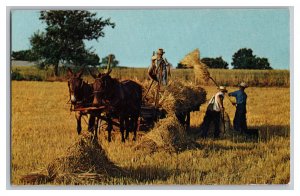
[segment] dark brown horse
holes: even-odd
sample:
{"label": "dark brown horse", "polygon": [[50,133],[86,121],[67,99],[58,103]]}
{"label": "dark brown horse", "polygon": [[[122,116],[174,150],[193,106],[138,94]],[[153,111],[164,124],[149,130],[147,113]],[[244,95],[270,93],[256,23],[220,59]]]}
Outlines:
{"label": "dark brown horse", "polygon": [[[120,126],[120,131],[122,135],[122,142],[125,142],[125,138],[128,139],[129,133],[131,130],[134,133],[133,140],[136,140],[136,134],[138,126],[138,120],[140,115],[142,99],[142,87],[134,81],[128,80],[123,81],[119,82],[118,80],[113,78],[109,75],[111,70],[106,73],[95,75],[92,72],[91,75],[96,79],[93,85],[94,93],[93,105],[97,107],[100,103],[105,105],[107,107],[108,129],[108,141],[111,141],[112,120],[112,116],[115,115],[118,117]],[[124,137],[124,129],[126,129],[126,137]]]}
{"label": "dark brown horse", "polygon": [[[74,108],[85,107],[91,106],[93,101],[93,88],[92,84],[89,84],[83,81],[81,77],[85,69],[81,69],[78,73],[73,73],[71,69],[69,67],[67,70],[69,92],[71,104],[72,104]],[[81,119],[82,115],[86,115],[88,114],[81,111],[77,111],[76,110],[75,115],[77,122],[77,130],[78,134],[80,134],[82,130],[81,123]],[[88,126],[88,129],[91,133],[93,130],[95,121],[95,117],[94,115],[90,115]],[[97,137],[97,130],[94,130],[96,135]]]}

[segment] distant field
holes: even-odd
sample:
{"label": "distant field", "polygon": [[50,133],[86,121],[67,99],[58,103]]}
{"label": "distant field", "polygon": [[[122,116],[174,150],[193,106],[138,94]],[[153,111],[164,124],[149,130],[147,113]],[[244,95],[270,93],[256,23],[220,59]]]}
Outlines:
{"label": "distant field", "polygon": [[[119,132],[114,133],[113,142],[109,144],[104,137],[104,132],[100,133],[101,144],[107,153],[108,157],[117,165],[128,170],[137,178],[113,177],[107,183],[111,185],[117,185],[136,184],[140,185],[163,184],[172,185],[177,184],[188,185],[192,184],[205,185],[273,184],[287,184],[290,180],[290,88],[274,87],[269,88],[261,87],[251,87],[247,89],[248,99],[247,118],[249,127],[259,129],[261,136],[258,142],[239,140],[235,137],[217,140],[200,138],[195,141],[201,146],[196,149],[188,149],[179,153],[158,152],[151,154],[138,154],[132,147],[136,144],[131,141],[124,144],[120,143]],[[21,176],[45,167],[56,158],[64,154],[69,146],[73,144],[78,139],[74,114],[69,112],[69,107],[66,103],[69,97],[66,82],[50,82],[12,81],[12,97],[11,164],[12,185],[19,185]],[[203,104],[200,111],[191,113],[191,128],[197,131],[203,119],[207,104]],[[115,75],[120,74],[122,78],[125,72],[128,77],[138,75],[137,73],[145,73],[145,69],[114,70]],[[234,108],[226,98],[225,107],[232,121],[234,114]],[[181,71],[175,70],[173,75],[174,79],[181,74],[190,77],[192,73],[188,70]],[[208,93],[208,99],[217,91],[215,86],[203,86]],[[138,133],[138,141],[142,138],[144,133]],[[247,74],[246,71],[232,71],[236,73]],[[217,75],[218,71],[211,70],[212,75]],[[229,92],[237,89],[233,87],[229,87]],[[87,128],[83,121],[84,133]],[[24,74],[26,70],[22,70]]]}
{"label": "distant field", "polygon": [[[221,85],[231,86],[235,86],[243,80],[251,86],[263,86],[268,87],[273,86],[290,87],[290,75],[289,70],[235,70],[213,69],[209,69],[210,75]],[[13,66],[12,70],[16,73],[16,69],[26,80],[49,80],[47,81],[64,80],[65,78],[65,70],[61,70],[61,77],[57,78],[54,77],[53,72],[51,68],[47,70],[40,70],[34,67],[30,66]],[[148,78],[147,73],[147,68],[117,68],[113,70],[111,76],[121,79],[136,79],[142,81]],[[194,74],[193,70],[187,69],[173,69],[171,79],[176,80],[180,79],[192,81],[194,80]],[[87,71],[86,74],[85,79],[92,80]]]}

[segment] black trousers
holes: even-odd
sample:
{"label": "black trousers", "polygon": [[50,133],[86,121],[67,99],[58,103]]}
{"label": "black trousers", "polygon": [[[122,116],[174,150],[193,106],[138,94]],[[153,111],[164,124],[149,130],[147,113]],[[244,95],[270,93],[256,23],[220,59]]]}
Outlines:
{"label": "black trousers", "polygon": [[246,105],[244,104],[237,104],[236,109],[235,115],[233,123],[234,125],[234,129],[239,132],[242,133],[246,132],[247,130],[246,113]]}
{"label": "black trousers", "polygon": [[214,137],[217,138],[219,137],[220,133],[220,118],[221,112],[207,110],[204,118],[202,126],[203,130],[202,135],[203,137],[207,137],[208,130],[211,122],[213,121],[214,123],[215,128]]}

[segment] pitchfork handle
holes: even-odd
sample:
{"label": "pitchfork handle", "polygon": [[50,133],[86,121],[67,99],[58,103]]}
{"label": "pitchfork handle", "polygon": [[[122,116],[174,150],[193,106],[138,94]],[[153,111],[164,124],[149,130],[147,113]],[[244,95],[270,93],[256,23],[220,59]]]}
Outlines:
{"label": "pitchfork handle", "polygon": [[218,88],[219,86],[214,79],[210,76],[209,79],[211,79]]}
{"label": "pitchfork handle", "polygon": [[147,92],[146,93],[143,97],[142,100],[146,97],[154,81],[153,79],[149,87],[148,88]]}
{"label": "pitchfork handle", "polygon": [[[214,79],[210,76],[209,79],[211,79],[218,88],[219,86]],[[232,104],[235,104],[229,97],[226,93],[225,96],[227,96],[227,97]]]}

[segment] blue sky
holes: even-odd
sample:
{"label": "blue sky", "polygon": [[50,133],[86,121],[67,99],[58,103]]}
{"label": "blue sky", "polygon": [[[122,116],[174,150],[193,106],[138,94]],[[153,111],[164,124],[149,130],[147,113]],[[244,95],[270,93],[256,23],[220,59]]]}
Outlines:
{"label": "blue sky", "polygon": [[[152,52],[158,48],[164,48],[166,52],[164,56],[175,66],[189,52],[196,48],[200,48],[201,57],[221,57],[230,64],[232,60],[232,56],[238,49],[246,47],[252,49],[255,55],[268,58],[272,67],[276,69],[289,69],[290,57],[290,17],[288,8],[274,9],[198,9],[158,9],[136,10],[90,10],[97,13],[97,17],[111,18],[111,21],[116,23],[116,27],[113,29],[109,27],[105,29],[105,37],[95,41],[85,42],[88,47],[93,47],[95,51],[101,58],[110,53],[114,53],[122,66],[147,67],[150,63]],[[41,23],[38,10],[14,10],[12,13],[12,51],[30,49],[29,37],[38,30],[43,31],[45,24]]]}

